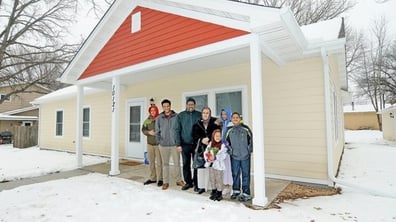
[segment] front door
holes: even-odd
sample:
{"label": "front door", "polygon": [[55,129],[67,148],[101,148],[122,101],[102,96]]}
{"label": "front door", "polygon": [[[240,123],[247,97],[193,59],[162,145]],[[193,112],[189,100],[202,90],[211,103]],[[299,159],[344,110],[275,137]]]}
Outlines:
{"label": "front door", "polygon": [[126,155],[128,158],[139,159],[144,159],[145,143],[145,137],[141,131],[141,127],[144,120],[144,114],[145,114],[144,110],[145,99],[131,99],[133,100],[128,100],[126,109],[127,111],[127,127],[126,125],[127,132],[127,136]]}

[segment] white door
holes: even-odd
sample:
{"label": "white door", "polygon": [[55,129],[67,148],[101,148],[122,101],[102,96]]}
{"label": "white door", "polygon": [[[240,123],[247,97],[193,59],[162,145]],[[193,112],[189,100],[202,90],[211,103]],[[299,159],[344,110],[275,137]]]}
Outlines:
{"label": "white door", "polygon": [[144,135],[141,131],[141,127],[144,120],[144,115],[146,114],[144,111],[145,99],[134,99],[127,102],[126,112],[127,118],[126,117],[127,123],[126,127],[127,131],[127,135],[126,137],[127,141],[126,150],[126,156],[129,158],[140,159],[144,159],[145,144],[146,140]]}

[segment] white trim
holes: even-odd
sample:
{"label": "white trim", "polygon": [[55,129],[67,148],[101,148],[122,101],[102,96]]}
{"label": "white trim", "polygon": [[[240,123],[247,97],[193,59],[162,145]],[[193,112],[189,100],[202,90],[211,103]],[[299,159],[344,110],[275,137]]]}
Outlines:
{"label": "white trim", "polygon": [[267,178],[278,179],[290,181],[295,181],[307,183],[318,184],[328,185],[328,181],[326,180],[315,179],[300,177],[288,176],[273,174],[268,174],[268,173],[265,175]]}
{"label": "white trim", "polygon": [[76,132],[75,136],[76,136],[75,140],[75,144],[77,163],[77,165],[80,169],[83,165],[82,150],[83,149],[82,134],[82,117],[83,113],[84,93],[84,87],[80,85],[77,85],[77,89],[76,108]]}
{"label": "white trim", "polygon": [[[139,1],[138,5],[167,13],[175,14],[181,16],[214,24],[225,26],[230,28],[237,29],[245,31],[250,32],[250,28],[249,21],[250,20],[249,16],[240,14],[240,13],[237,15],[235,12],[235,16],[237,16],[241,19],[235,19],[231,18],[231,13],[232,12],[227,12],[230,16],[229,18],[213,14],[202,12],[195,10],[188,5],[188,9],[179,7],[187,4],[184,1],[177,5],[171,6],[172,5],[158,4],[153,2],[147,1]],[[196,4],[192,7],[206,8],[209,10],[210,7],[205,7],[208,6],[199,1],[199,4]],[[192,3],[193,4],[198,2],[190,2],[189,5]],[[211,8],[212,11],[215,11],[215,9]],[[224,9],[224,4],[221,8]],[[213,1],[209,2],[212,3]],[[229,4],[229,2],[226,3]]]}
{"label": "white trim", "polygon": [[[72,60],[68,65],[62,75],[59,79],[62,82],[67,83],[74,84],[83,72],[112,36],[132,10],[137,6],[135,1],[129,0],[127,1],[114,1],[111,6],[85,41],[80,49]],[[105,26],[106,28],[110,27],[111,28],[105,31]]]}
{"label": "white trim", "polygon": [[141,29],[141,12],[139,12],[141,11],[137,12],[131,15],[131,33],[135,33],[140,31]]}
{"label": "white trim", "polygon": [[268,199],[266,194],[265,181],[265,158],[264,129],[264,108],[263,99],[262,60],[260,44],[259,37],[257,34],[251,34],[250,49],[250,62],[251,74],[250,72],[251,83],[252,129],[254,135],[253,138],[253,147],[254,151],[253,160],[253,166],[255,174],[258,175],[253,178],[254,188],[254,197],[252,201],[254,205],[264,206],[268,203]]}
{"label": "white trim", "polygon": [[[143,103],[143,107],[141,107],[143,112],[141,114],[141,121],[142,119],[141,125],[146,119],[148,114],[143,111],[147,111],[148,105],[148,101],[146,97],[137,97],[135,98],[128,98],[125,100],[124,111],[125,109],[124,116],[125,121],[124,129],[125,127],[124,134],[124,139],[125,137],[124,146],[124,154],[125,152],[124,158],[132,160],[142,161],[142,159],[144,163],[144,157],[143,155],[143,159],[139,158],[127,157],[128,153],[129,137],[129,124],[130,124],[128,120],[129,120],[129,104],[132,103]],[[143,143],[144,149],[144,151],[147,151],[147,143],[143,141],[145,141],[145,136],[142,131],[140,131],[141,143]]]}
{"label": "white trim", "polygon": [[119,165],[119,132],[118,134],[119,126],[119,120],[120,106],[119,102],[120,94],[120,81],[119,77],[115,76],[112,79],[112,98],[111,127],[111,168],[109,174],[110,175],[116,175],[120,174]]}

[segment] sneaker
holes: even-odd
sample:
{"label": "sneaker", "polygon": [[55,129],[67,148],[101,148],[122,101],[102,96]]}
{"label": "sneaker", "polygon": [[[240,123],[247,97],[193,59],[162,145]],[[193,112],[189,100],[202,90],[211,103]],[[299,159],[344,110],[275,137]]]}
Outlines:
{"label": "sneaker", "polygon": [[184,190],[188,190],[188,189],[193,187],[193,185],[191,184],[186,183],[181,189]]}
{"label": "sneaker", "polygon": [[154,183],[156,183],[156,181],[153,181],[149,179],[145,181],[144,184],[144,185],[148,185]]}
{"label": "sneaker", "polygon": [[183,181],[180,181],[176,182],[177,187],[178,186],[182,186],[182,188],[185,184],[185,182]]}
{"label": "sneaker", "polygon": [[252,199],[251,196],[245,193],[243,193],[243,194],[239,196],[238,200],[242,202],[244,202],[248,201]]}
{"label": "sneaker", "polygon": [[230,198],[232,199],[236,199],[239,198],[240,194],[240,192],[238,191],[233,191],[233,192]]}
{"label": "sneaker", "polygon": [[163,181],[161,180],[159,180],[157,184],[159,188],[160,187],[163,185]]}
{"label": "sneaker", "polygon": [[164,183],[162,186],[162,190],[165,190],[169,188],[169,183]]}

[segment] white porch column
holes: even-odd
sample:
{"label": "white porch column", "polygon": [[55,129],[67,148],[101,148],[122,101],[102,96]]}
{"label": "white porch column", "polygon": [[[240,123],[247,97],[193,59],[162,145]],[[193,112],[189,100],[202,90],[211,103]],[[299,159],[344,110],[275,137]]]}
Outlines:
{"label": "white porch column", "polygon": [[82,119],[83,113],[83,101],[84,91],[83,86],[79,85],[77,85],[77,93],[76,116],[76,138],[75,140],[77,163],[78,168],[82,168],[83,164],[82,149],[82,133],[83,123]]}
{"label": "white porch column", "polygon": [[113,77],[112,80],[112,105],[111,107],[112,111],[111,144],[111,168],[109,174],[112,175],[116,175],[120,174],[119,167],[119,131],[118,133],[119,127],[119,102],[120,86],[120,82],[119,77]]}
{"label": "white porch column", "polygon": [[266,194],[265,187],[265,175],[264,152],[264,114],[263,101],[262,78],[262,61],[261,50],[259,40],[259,36],[256,34],[251,34],[250,48],[251,72],[251,88],[252,120],[253,142],[253,153],[254,163],[253,167],[254,173],[253,181],[254,185],[254,193],[253,204],[260,206],[265,206],[268,201]]}

